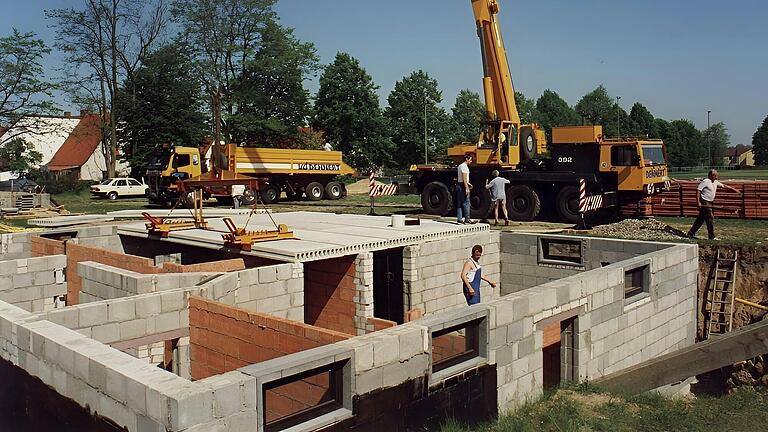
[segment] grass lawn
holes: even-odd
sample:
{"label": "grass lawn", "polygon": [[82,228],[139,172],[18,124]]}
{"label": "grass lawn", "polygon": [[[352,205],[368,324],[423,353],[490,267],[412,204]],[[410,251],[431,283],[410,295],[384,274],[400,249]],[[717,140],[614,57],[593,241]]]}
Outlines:
{"label": "grass lawn", "polygon": [[[751,246],[763,243],[768,243],[768,221],[762,220],[738,219],[715,219],[714,225],[715,229],[715,233],[720,240],[716,241],[707,240],[706,224],[702,226],[697,234],[698,239],[695,241],[700,244],[728,244],[744,246]],[[659,217],[658,220],[684,232],[688,231],[694,222],[695,218],[685,218]]]}
{"label": "grass lawn", "polygon": [[768,390],[744,388],[729,396],[667,399],[657,394],[650,394],[628,397],[603,393],[584,385],[574,385],[545,395],[537,401],[525,405],[509,415],[503,416],[493,423],[474,427],[469,427],[450,421],[441,427],[441,432],[467,432],[471,431],[498,432],[531,432],[538,431],[551,432],[624,431],[699,431],[703,432],[724,431],[739,431],[752,432],[765,430],[768,423]]}
{"label": "grass lawn", "polygon": [[[719,171],[719,180],[768,180],[768,170],[757,170],[744,169],[740,170],[725,170]],[[669,173],[671,178],[682,180],[704,178],[707,176],[708,172],[705,170],[702,171],[682,172]]]}

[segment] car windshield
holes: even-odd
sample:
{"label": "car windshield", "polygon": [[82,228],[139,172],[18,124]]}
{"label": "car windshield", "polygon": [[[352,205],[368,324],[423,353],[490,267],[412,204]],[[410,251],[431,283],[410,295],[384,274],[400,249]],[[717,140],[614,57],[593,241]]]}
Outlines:
{"label": "car windshield", "polygon": [[110,179],[108,179],[103,181],[99,184],[104,185],[108,185],[114,180]]}
{"label": "car windshield", "polygon": [[154,169],[163,170],[167,168],[172,153],[171,153],[170,149],[162,148],[156,148],[150,157],[148,167]]}
{"label": "car windshield", "polygon": [[655,165],[663,165],[666,163],[662,146],[661,144],[643,144],[642,147],[643,157],[646,166]]}

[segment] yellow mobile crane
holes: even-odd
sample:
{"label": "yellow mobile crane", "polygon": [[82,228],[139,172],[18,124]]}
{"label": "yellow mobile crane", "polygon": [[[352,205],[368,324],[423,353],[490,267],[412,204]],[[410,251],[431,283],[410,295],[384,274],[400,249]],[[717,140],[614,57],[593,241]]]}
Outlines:
{"label": "yellow mobile crane", "polygon": [[[484,73],[483,90],[488,117],[486,131],[480,134],[477,143],[462,143],[448,149],[448,155],[455,164],[461,163],[467,153],[473,155],[469,182],[477,186],[471,191],[470,201],[473,218],[485,218],[491,209],[490,195],[483,186],[494,169],[512,182],[507,189],[507,206],[511,218],[518,220],[532,220],[539,216],[543,207],[554,213],[564,222],[575,223],[580,220],[579,203],[579,181],[585,179],[587,195],[600,197],[601,207],[617,209],[624,203],[634,202],[669,186],[665,146],[661,140],[635,139],[606,139],[600,126],[553,127],[551,145],[547,147],[545,131],[537,124],[522,124],[514,98],[514,89],[498,18],[500,7],[498,0],[470,0],[480,40]],[[421,196],[422,208],[429,214],[446,215],[454,208],[453,193],[457,178],[455,167],[436,165],[413,165],[411,169],[411,185]]]}

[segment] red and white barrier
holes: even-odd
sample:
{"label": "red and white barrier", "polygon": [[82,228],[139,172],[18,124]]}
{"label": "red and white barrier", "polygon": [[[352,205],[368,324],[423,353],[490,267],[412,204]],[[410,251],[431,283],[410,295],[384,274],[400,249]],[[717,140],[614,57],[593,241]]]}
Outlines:
{"label": "red and white barrier", "polygon": [[583,214],[590,211],[596,210],[603,207],[603,199],[602,195],[586,196],[586,183],[584,179],[579,179],[579,212]]}
{"label": "red and white barrier", "polygon": [[373,198],[383,196],[391,196],[396,195],[398,188],[398,184],[388,184],[376,183],[373,172],[371,172],[369,179],[369,196]]}

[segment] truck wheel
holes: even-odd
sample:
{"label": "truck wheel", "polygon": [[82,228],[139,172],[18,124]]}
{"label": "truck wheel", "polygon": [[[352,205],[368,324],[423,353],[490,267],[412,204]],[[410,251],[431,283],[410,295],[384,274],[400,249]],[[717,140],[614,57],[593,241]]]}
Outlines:
{"label": "truck wheel", "polygon": [[305,191],[307,196],[309,200],[314,201],[318,201],[322,199],[324,195],[324,190],[323,185],[318,182],[312,182],[306,185]]}
{"label": "truck wheel", "polygon": [[536,157],[536,151],[537,147],[536,136],[533,128],[529,127],[521,127],[520,130],[519,142],[520,146],[520,160],[521,162],[532,159]]}
{"label": "truck wheel", "polygon": [[118,197],[118,193],[114,191],[107,193],[107,198],[110,200],[116,200]]}
{"label": "truck wheel", "polygon": [[325,188],[325,193],[327,198],[331,200],[337,200],[341,198],[343,193],[343,189],[340,183],[334,181],[327,184]]}
{"label": "truck wheel", "polygon": [[472,190],[470,197],[470,210],[471,218],[478,219],[487,219],[492,207],[492,202],[490,194],[488,190],[484,188],[476,188]]}
{"label": "truck wheel", "polygon": [[541,208],[541,202],[538,193],[529,186],[521,185],[515,185],[508,188],[506,192],[507,207],[510,219],[521,221],[532,221],[539,215]]}
{"label": "truck wheel", "polygon": [[260,192],[262,200],[265,204],[271,204],[276,203],[279,199],[281,193],[280,189],[277,185],[273,184],[267,184],[265,188]]}
{"label": "truck wheel", "polygon": [[250,188],[246,188],[241,197],[240,201],[243,206],[251,206],[257,203],[257,192]]}
{"label": "truck wheel", "polygon": [[579,209],[579,189],[575,186],[564,186],[558,193],[556,197],[556,209],[561,222],[577,224],[581,219]]}
{"label": "truck wheel", "polygon": [[443,182],[435,181],[428,184],[422,189],[421,200],[423,210],[428,214],[442,216],[447,214],[453,206],[453,198],[447,186]]}

